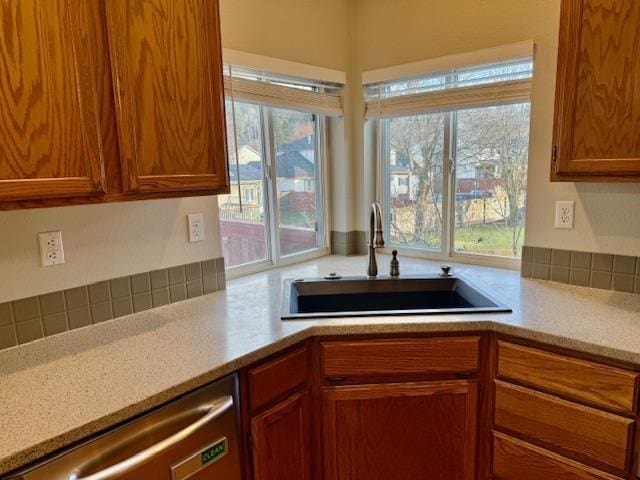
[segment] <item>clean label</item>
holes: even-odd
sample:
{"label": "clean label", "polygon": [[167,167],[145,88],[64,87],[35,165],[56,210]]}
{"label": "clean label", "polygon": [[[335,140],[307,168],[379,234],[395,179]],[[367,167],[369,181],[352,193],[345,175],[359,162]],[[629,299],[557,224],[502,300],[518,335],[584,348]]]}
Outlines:
{"label": "clean label", "polygon": [[223,438],[205,450],[201,452],[201,456],[202,466],[215,461],[227,453],[227,439]]}

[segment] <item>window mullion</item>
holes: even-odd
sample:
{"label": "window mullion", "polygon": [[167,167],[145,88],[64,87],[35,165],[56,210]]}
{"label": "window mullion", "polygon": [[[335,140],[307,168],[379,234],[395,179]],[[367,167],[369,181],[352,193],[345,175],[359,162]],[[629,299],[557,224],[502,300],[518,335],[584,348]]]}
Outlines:
{"label": "window mullion", "polygon": [[269,218],[267,223],[272,263],[277,264],[280,259],[280,250],[278,230],[279,220],[279,215],[277,201],[277,171],[273,131],[272,124],[272,112],[270,107],[261,107],[265,146],[264,150],[266,163],[265,168],[265,181],[267,185],[267,195],[265,201],[265,205],[269,211]]}
{"label": "window mullion", "polygon": [[451,228],[452,222],[452,213],[453,205],[451,200],[455,193],[455,189],[451,180],[453,163],[452,132],[452,112],[447,112],[444,119],[443,144],[444,148],[443,157],[443,167],[442,184],[443,198],[442,205],[443,211],[441,237],[441,254],[447,257],[451,255],[451,240],[452,232]]}

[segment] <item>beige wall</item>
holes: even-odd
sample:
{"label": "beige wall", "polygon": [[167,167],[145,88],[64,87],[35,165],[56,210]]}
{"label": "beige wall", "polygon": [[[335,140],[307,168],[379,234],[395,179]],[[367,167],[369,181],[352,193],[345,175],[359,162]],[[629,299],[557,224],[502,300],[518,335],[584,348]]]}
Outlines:
{"label": "beige wall", "polygon": [[349,5],[347,0],[220,0],[223,46],[227,48],[344,71],[349,63],[348,38]]}
{"label": "beige wall", "polygon": [[[353,32],[353,58],[356,71],[368,70],[446,55],[476,50],[516,41],[533,39],[536,43],[535,72],[532,99],[532,115],[526,235],[526,243],[530,245],[638,255],[640,251],[640,185],[549,183],[549,154],[551,146],[559,6],[559,0],[357,0]],[[553,225],[555,200],[576,200],[575,226],[574,230],[556,230]],[[361,97],[354,94],[352,101],[356,119],[361,118]],[[359,166],[364,163],[362,151],[355,151]],[[359,137],[364,129],[354,125],[354,134]],[[354,145],[362,145],[361,138],[355,138]]]}
{"label": "beige wall", "polygon": [[[371,196],[371,180],[363,181],[364,175],[373,169],[364,162],[361,88],[358,84],[361,71],[531,39],[537,44],[533,97],[527,231],[527,244],[534,245],[634,254],[640,253],[640,185],[552,184],[548,181],[559,7],[559,0],[221,0],[224,47],[346,71],[353,87],[347,91],[347,116],[333,125],[332,164],[333,230],[365,229],[365,207]],[[118,276],[221,256],[215,198],[197,198],[9,212],[0,212],[0,302]],[[68,260],[65,265],[44,269],[39,266],[36,232],[61,228]],[[576,200],[576,228],[568,232],[553,229],[553,212],[555,200]],[[186,213],[202,211],[206,216],[207,240],[199,245],[186,242]]]}
{"label": "beige wall", "polygon": [[[218,257],[222,255],[219,234],[216,197],[196,197],[183,199],[175,199],[2,212],[0,216],[0,302],[59,290],[126,275]],[[51,230],[62,230],[66,264],[44,268],[40,266],[37,233]],[[205,216],[205,242],[188,243],[186,214],[202,212]]]}

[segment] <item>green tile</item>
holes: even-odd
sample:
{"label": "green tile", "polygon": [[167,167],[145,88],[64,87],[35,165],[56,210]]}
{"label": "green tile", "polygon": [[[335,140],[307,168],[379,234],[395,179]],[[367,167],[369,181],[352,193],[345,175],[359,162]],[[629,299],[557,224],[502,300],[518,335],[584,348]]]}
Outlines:
{"label": "green tile", "polygon": [[129,278],[131,278],[131,284],[132,294],[135,294],[147,292],[151,290],[151,282],[149,273],[141,273],[139,274],[133,275]]}
{"label": "green tile", "polygon": [[43,317],[42,324],[43,322],[44,332],[45,336],[48,336],[64,332],[69,330],[67,322],[67,314],[63,312],[52,315]]}
{"label": "green tile", "polygon": [[10,302],[0,304],[0,326],[9,325],[13,322],[13,318],[11,306]]}
{"label": "green tile", "polygon": [[202,272],[202,276],[214,275],[216,274],[216,270],[215,259],[205,261],[201,262]]}
{"label": "green tile", "polygon": [[69,328],[70,330],[80,328],[91,324],[91,316],[90,311],[88,306],[84,306],[77,309],[67,311],[67,313]]}
{"label": "green tile", "polygon": [[566,250],[559,250],[553,249],[552,252],[551,264],[555,266],[567,267],[570,266],[571,260],[571,252]]}
{"label": "green tile", "polygon": [[168,288],[161,288],[163,289],[153,290],[152,293],[152,303],[154,307],[157,307],[169,304],[170,303],[169,290]]}
{"label": "green tile", "polygon": [[14,325],[5,325],[0,327],[0,350],[12,347],[17,345],[17,340]]}
{"label": "green tile", "polygon": [[523,262],[521,265],[521,276],[527,278],[528,278],[532,277],[533,271],[533,264],[528,262]]}
{"label": "green tile", "polygon": [[169,284],[168,275],[168,271],[165,269],[161,270],[157,270],[150,273],[151,281],[151,289],[153,290],[161,288],[166,288]]}
{"label": "green tile", "polygon": [[218,273],[225,270],[225,261],[224,257],[219,257],[215,259],[216,270],[217,272]]}
{"label": "green tile", "polygon": [[593,262],[592,269],[595,271],[607,272],[611,272],[613,267],[613,255],[605,254],[593,254]]}
{"label": "green tile", "polygon": [[569,283],[570,277],[570,269],[567,267],[558,266],[552,265],[551,270],[551,280],[556,282],[565,283]]}
{"label": "green tile", "polygon": [[17,323],[16,326],[17,335],[19,344],[24,344],[38,339],[43,337],[44,335],[41,322],[39,318]]}
{"label": "green tile", "polygon": [[533,268],[532,277],[536,279],[549,280],[550,276],[550,267],[551,266],[537,263],[533,263]]}
{"label": "green tile", "polygon": [[65,304],[64,295],[62,291],[52,293],[40,296],[40,303],[42,311],[42,315],[45,316],[51,315],[65,311]]}
{"label": "green tile", "polygon": [[38,297],[32,297],[24,299],[18,300],[13,302],[13,311],[15,322],[20,322],[40,317],[40,312],[39,301]]}
{"label": "green tile", "polygon": [[219,273],[218,274],[217,276],[218,290],[222,290],[226,289],[226,276],[224,271]]}
{"label": "green tile", "polygon": [[184,283],[179,285],[174,285],[169,288],[170,292],[170,299],[172,303],[184,300],[187,298],[186,286]]}
{"label": "green tile", "polygon": [[203,295],[203,284],[201,279],[197,279],[199,280],[194,280],[187,282],[187,298],[194,298]]}
{"label": "green tile", "polygon": [[113,317],[116,318],[124,316],[133,313],[132,298],[130,297],[125,297],[121,298],[112,300],[112,305]]}
{"label": "green tile", "polygon": [[346,255],[348,254],[350,249],[347,245],[348,244],[338,243],[332,243],[331,246],[331,252],[332,254],[341,255]]}
{"label": "green tile", "polygon": [[88,290],[86,286],[65,290],[64,295],[66,300],[67,310],[76,309],[85,306],[89,304]]}
{"label": "green tile", "polygon": [[639,294],[640,294],[640,276],[636,276],[634,282],[634,293]]}
{"label": "green tile", "polygon": [[591,274],[590,286],[593,288],[609,290],[611,289],[612,281],[612,276],[610,272],[595,271],[594,269]]}
{"label": "green tile", "polygon": [[151,293],[141,293],[143,294],[133,295],[133,308],[134,312],[139,312],[150,309],[152,306],[152,302]]}
{"label": "green tile", "polygon": [[193,280],[197,280],[202,278],[202,271],[200,262],[189,264],[185,266],[186,273],[186,277],[187,281]]}
{"label": "green tile", "polygon": [[616,273],[621,273],[625,274],[634,275],[636,268],[636,257],[628,256],[624,256],[616,255],[614,258],[613,271]]}
{"label": "green tile", "polygon": [[588,252],[583,252],[573,251],[571,254],[571,267],[581,269],[591,269],[591,262],[592,254]]}
{"label": "green tile", "polygon": [[173,267],[169,269],[169,285],[175,285],[187,282],[186,281],[186,277],[184,265]]}
{"label": "green tile", "polygon": [[534,263],[550,265],[551,261],[551,249],[547,248],[542,248],[536,247],[533,252],[534,256]]}
{"label": "green tile", "polygon": [[131,295],[130,277],[123,277],[119,278],[110,280],[111,298],[116,299],[132,296]]}
{"label": "green tile", "polygon": [[203,294],[207,294],[215,292],[218,290],[218,286],[217,275],[208,275],[202,278],[203,288]]}
{"label": "green tile", "polygon": [[110,301],[109,285],[109,281],[104,281],[90,285],[89,286],[89,298],[91,304],[95,304],[102,303]]}
{"label": "green tile", "polygon": [[106,302],[98,304],[91,304],[91,315],[93,324],[100,323],[113,318],[113,314],[112,309],[111,302]]}
{"label": "green tile", "polygon": [[589,286],[590,278],[590,270],[575,268],[570,268],[570,283],[574,285],[581,286]]}
{"label": "green tile", "polygon": [[613,278],[612,289],[617,291],[629,293],[633,293],[634,287],[634,276],[632,275],[618,273],[614,273]]}

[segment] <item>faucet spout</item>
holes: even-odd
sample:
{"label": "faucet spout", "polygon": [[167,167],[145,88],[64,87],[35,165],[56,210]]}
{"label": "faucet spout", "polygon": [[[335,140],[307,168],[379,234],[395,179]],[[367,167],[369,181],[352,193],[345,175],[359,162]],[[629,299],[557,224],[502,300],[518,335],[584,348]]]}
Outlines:
{"label": "faucet spout", "polygon": [[367,276],[373,278],[377,277],[377,270],[376,249],[384,247],[385,243],[383,233],[381,209],[379,203],[373,202],[371,207],[370,220],[369,243],[368,247],[369,257]]}

